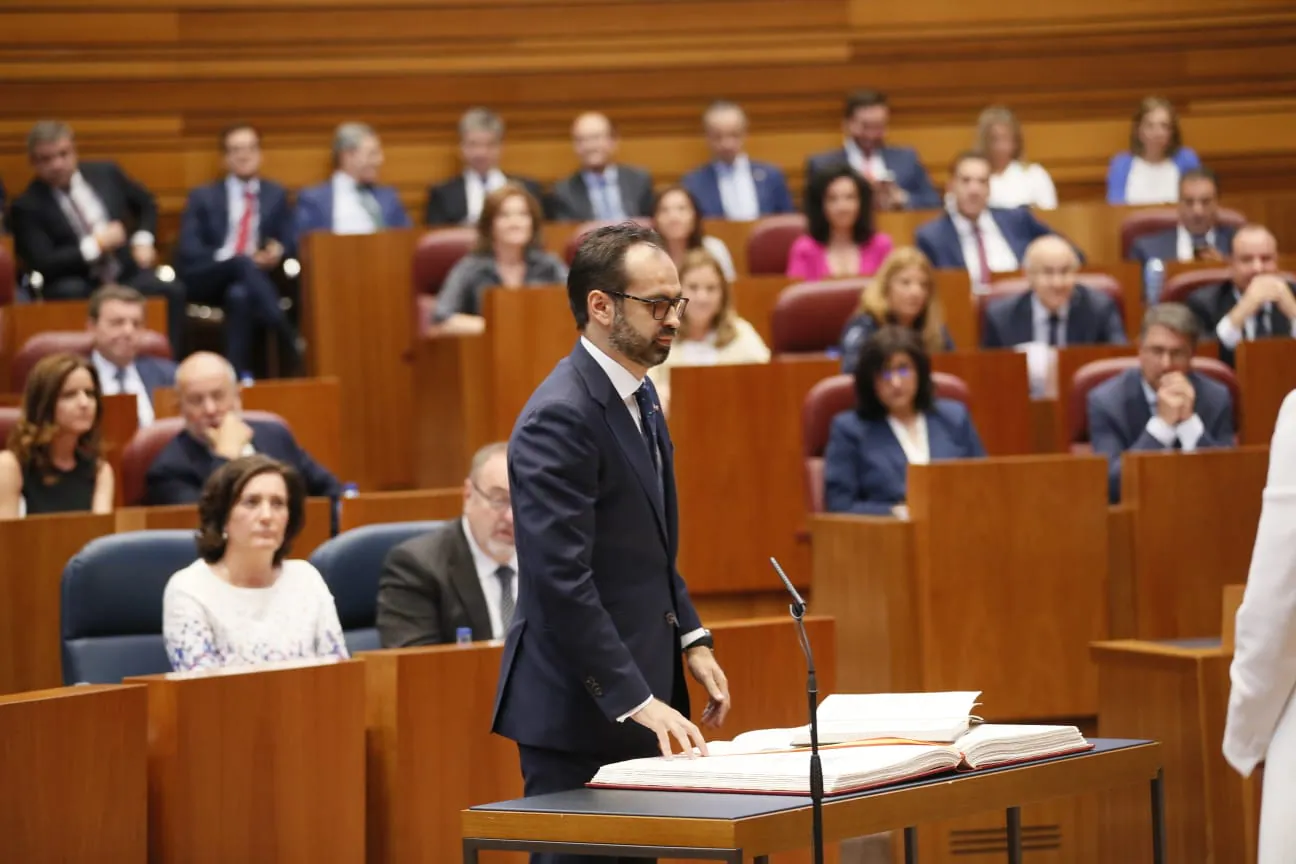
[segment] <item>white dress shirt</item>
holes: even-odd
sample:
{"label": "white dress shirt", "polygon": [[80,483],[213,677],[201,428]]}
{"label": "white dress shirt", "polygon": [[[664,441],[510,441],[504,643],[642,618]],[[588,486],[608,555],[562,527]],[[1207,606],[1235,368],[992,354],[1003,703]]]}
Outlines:
{"label": "white dress shirt", "polygon": [[1135,155],[1126,183],[1126,203],[1130,205],[1165,204],[1177,203],[1179,196],[1179,169],[1172,159],[1165,159],[1158,163],[1148,162]]}
{"label": "white dress shirt", "polygon": [[760,215],[758,195],[749,160],[745,154],[739,154],[731,165],[718,161],[714,163],[720,196],[726,220],[748,221],[758,219]]}
{"label": "white dress shirt", "polygon": [[475,225],[480,216],[486,195],[502,186],[507,182],[507,178],[501,170],[496,168],[489,171],[484,180],[478,173],[470,170],[464,171],[465,192],[467,207],[466,224]]}
{"label": "white dress shirt", "polygon": [[1151,416],[1145,427],[1146,431],[1166,448],[1171,448],[1177,438],[1183,452],[1194,452],[1204,432],[1204,423],[1196,412],[1188,419],[1173,426],[1157,415],[1156,406],[1157,400],[1156,393],[1144,378],[1141,382],[1144,396],[1150,406]]}
{"label": "white dress shirt", "polygon": [[1057,196],[1055,187],[1048,172],[1039,164],[1027,164],[1014,160],[1000,173],[991,175],[989,206],[1008,209],[1026,206],[1048,210],[1057,209]]}
{"label": "white dress shirt", "polygon": [[[136,398],[138,424],[141,429],[154,423],[155,415],[150,396],[134,362],[123,369],[115,365],[95,349],[91,354],[91,361],[99,377],[101,391],[103,395],[134,394]],[[125,373],[119,382],[119,372]]]}
{"label": "white dress shirt", "polygon": [[[260,247],[259,240],[259,181],[256,177],[244,182],[233,175],[228,175],[225,183],[227,198],[228,223],[226,240],[215,256],[216,261],[228,260],[239,253],[248,254]],[[249,190],[253,196],[252,212],[246,244],[251,249],[239,250],[234,249],[237,238],[239,225],[243,217]]]}
{"label": "white dress shirt", "polygon": [[[1252,341],[1256,338],[1259,316],[1269,316],[1271,330],[1275,319],[1275,308],[1273,303],[1265,303],[1258,312],[1245,320],[1242,329],[1237,328],[1233,323],[1229,315],[1223,316],[1217,325],[1216,332],[1217,339],[1227,349],[1234,350],[1241,341]],[[1296,339],[1296,319],[1292,319],[1290,327],[1292,336]],[[1240,302],[1242,294],[1234,288],[1234,297],[1235,303]]]}
{"label": "white dress shirt", "polygon": [[[642,433],[642,418],[635,398],[635,394],[643,382],[623,366],[600,349],[586,337],[582,336],[579,342],[607,375],[619,397],[627,409],[636,427]],[[682,650],[705,635],[705,628],[699,628],[682,635],[680,641]],[[617,719],[621,723],[651,703],[653,697],[650,698]]]}
{"label": "white dress shirt", "polygon": [[[978,218],[976,226],[980,231],[991,273],[1013,272],[1019,268],[1018,260],[989,211],[985,209]],[[982,274],[976,238],[972,222],[953,209],[950,214],[958,234],[966,266],[973,285],[988,284],[990,274]]]}
{"label": "white dress shirt", "polygon": [[[461,517],[461,525],[470,549],[478,578],[485,598],[491,624],[493,639],[503,639],[505,634],[502,616],[503,591],[501,583],[496,573],[501,564],[486,554],[476,542],[466,517]],[[515,551],[507,565],[515,572],[510,589],[515,609],[518,595],[518,559]]]}
{"label": "white dress shirt", "polygon": [[900,445],[909,464],[914,465],[925,465],[930,463],[930,451],[928,433],[928,428],[925,415],[920,412],[916,418],[915,427],[912,433],[898,420],[891,416],[887,417],[888,424]]}
{"label": "white dress shirt", "polygon": [[[1182,262],[1191,262],[1195,260],[1194,247],[1192,234],[1180,223],[1177,227],[1176,246],[1176,259]],[[1216,231],[1212,228],[1204,236],[1205,243],[1214,249],[1216,241]]]}
{"label": "white dress shirt", "polygon": [[332,218],[334,234],[371,234],[379,230],[373,218],[361,202],[360,191],[354,178],[344,172],[338,171],[332,175],[333,209]]}
{"label": "white dress shirt", "polygon": [[600,220],[622,220],[628,218],[624,208],[619,187],[619,173],[616,165],[607,165],[601,174],[586,170],[582,171],[582,176],[586,185],[594,218]]}
{"label": "white dress shirt", "polygon": [[869,179],[880,180],[886,176],[888,170],[881,154],[883,148],[879,147],[866,156],[864,152],[853,139],[847,139],[844,144],[848,162],[852,168]]}
{"label": "white dress shirt", "polygon": [[[110,217],[105,207],[93,188],[78,170],[71,178],[68,191],[55,190],[56,198],[65,216],[80,238],[80,250],[84,260],[88,262],[95,262],[104,254],[93,232],[109,223]],[[147,231],[136,231],[129,240],[131,245],[153,246],[155,242],[154,235]]]}

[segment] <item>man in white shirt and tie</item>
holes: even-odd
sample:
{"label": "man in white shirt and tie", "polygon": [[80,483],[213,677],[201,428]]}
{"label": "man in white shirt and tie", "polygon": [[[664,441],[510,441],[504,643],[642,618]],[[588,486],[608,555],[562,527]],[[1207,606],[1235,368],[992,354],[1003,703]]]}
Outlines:
{"label": "man in white shirt and tie", "polygon": [[459,121],[460,154],[464,169],[462,173],[444,182],[429,187],[424,223],[429,226],[476,224],[480,216],[486,195],[510,181],[522,186],[538,201],[543,201],[543,189],[537,181],[528,177],[504,173],[500,167],[505,124],[501,117],[490,109],[478,107],[467,110]]}
{"label": "man in white shirt and tie", "polygon": [[702,217],[746,221],[753,220],[765,215],[794,212],[796,208],[792,201],[783,172],[773,164],[749,159],[744,149],[748,123],[744,110],[737,104],[721,100],[712,104],[703,115],[703,129],[714,160],[686,174],[682,183],[698,202]]}
{"label": "man in white shirt and tie", "polygon": [[572,128],[573,146],[581,165],[579,171],[555,183],[548,208],[549,218],[559,221],[590,221],[618,222],[631,218],[652,216],[653,182],[650,174],[643,169],[617,163],[615,159],[619,143],[617,131],[609,118],[598,112],[588,112],[575,119]]}
{"label": "man in white shirt and tie", "polygon": [[132,394],[136,396],[138,423],[141,428],[150,424],[156,419],[151,397],[155,388],[175,386],[176,365],[173,360],[140,354],[141,337],[145,329],[145,297],[135,289],[127,286],[106,285],[91,295],[87,328],[94,338],[91,360],[99,376],[101,391],[104,395]]}
{"label": "man in white shirt and tie", "polygon": [[1198,260],[1224,262],[1231,249],[1236,228],[1221,222],[1218,195],[1218,181],[1211,169],[1203,168],[1188,169],[1179,177],[1178,224],[1166,230],[1140,236],[1131,244],[1129,257],[1145,265],[1151,260],[1190,262]]}
{"label": "man in white shirt and tie", "polygon": [[370,234],[390,228],[406,228],[412,225],[396,190],[390,187],[378,185],[379,172],[384,160],[381,142],[373,129],[365,123],[347,122],[338,126],[335,132],[332,149],[335,169],[330,181],[300,190],[297,202],[297,237],[299,244],[304,234],[314,231],[329,231],[339,234]]}

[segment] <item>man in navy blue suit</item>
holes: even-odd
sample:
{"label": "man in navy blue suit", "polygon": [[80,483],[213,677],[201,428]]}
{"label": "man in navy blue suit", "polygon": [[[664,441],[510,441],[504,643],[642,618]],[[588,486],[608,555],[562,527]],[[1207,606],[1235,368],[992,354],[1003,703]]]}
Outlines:
{"label": "man in navy blue suit", "polygon": [[197,352],[188,357],[177,370],[176,382],[185,428],[160,451],[146,473],[147,503],[154,505],[197,503],[207,479],[217,468],[231,460],[257,452],[290,465],[301,474],[310,496],[335,497],[342,491],[335,477],[300,447],[288,429],[277,423],[243,419],[235,369],[226,359],[209,352]]}
{"label": "man in navy blue suit", "polygon": [[378,174],[383,162],[381,142],[372,128],[364,123],[347,122],[338,126],[335,132],[332,150],[335,170],[329,181],[300,190],[298,195],[296,213],[297,240],[300,246],[302,236],[311,231],[329,231],[340,234],[369,234],[389,228],[407,228],[412,224],[394,188],[378,185]]}
{"label": "man in navy blue suit", "polygon": [[973,284],[988,284],[992,273],[1013,272],[1019,268],[1028,246],[1037,238],[1055,233],[1026,209],[1001,209],[988,207],[991,169],[988,159],[980,153],[964,152],[955,158],[950,167],[950,190],[954,198],[953,205],[935,219],[919,227],[915,234],[916,244],[937,269],[967,269]]}
{"label": "man in navy blue suit", "polygon": [[714,160],[684,175],[682,183],[695,196],[703,217],[747,221],[767,215],[794,212],[795,208],[783,172],[772,163],[750,160],[744,152],[748,123],[745,113],[738,104],[722,100],[712,104],[703,115],[703,128]]}
{"label": "man in navy blue suit", "polygon": [[1180,303],[1164,303],[1149,308],[1143,319],[1138,365],[1097,386],[1088,396],[1088,423],[1093,452],[1106,456],[1109,462],[1109,493],[1112,504],[1120,500],[1121,457],[1125,451],[1192,451],[1208,448],[1234,446],[1233,408],[1229,391],[1225,386],[1190,370],[1199,330],[1193,311]]}
{"label": "man in navy blue suit", "polygon": [[[492,730],[517,742],[527,797],[581,787],[609,762],[706,747],[701,732],[690,720],[684,665],[711,697],[701,721],[719,726],[730,706],[728,686],[675,562],[678,545],[676,489],[670,436],[647,370],[666,359],[685,310],[678,275],[655,232],[630,223],[596,230],[582,241],[567,278],[570,304],[582,338],[530,398],[516,422],[507,452],[519,571],[526,574],[504,650]],[[591,862],[590,858],[539,855],[532,862]]]}
{"label": "man in navy blue suit", "polygon": [[90,358],[98,373],[102,394],[107,395],[132,394],[136,396],[138,426],[145,427],[156,419],[151,397],[157,388],[175,386],[176,365],[172,360],[140,353],[140,342],[145,329],[145,296],[130,286],[106,285],[96,290],[91,296],[88,306],[89,318],[87,326],[95,341]]}
{"label": "man in navy blue suit", "polygon": [[223,308],[225,316],[226,355],[237,370],[246,371],[251,368],[251,346],[258,326],[274,329],[299,364],[303,347],[296,329],[280,306],[280,293],[269,274],[281,268],[283,261],[296,255],[292,210],[283,186],[259,176],[261,154],[259,130],[247,123],[225,128],[221,137],[227,176],[190,192],[182,218],[175,257],[176,270],[188,287],[190,301]]}
{"label": "man in navy blue suit", "polygon": [[873,190],[874,208],[891,210],[935,208],[940,206],[940,198],[915,150],[908,147],[887,146],[884,141],[889,121],[889,108],[886,96],[878,91],[862,90],[851,94],[846,100],[843,119],[844,144],[842,148],[810,156],[805,169],[806,178],[846,162],[868,180]]}
{"label": "man in navy blue suit", "polygon": [[1215,173],[1205,168],[1194,168],[1183,173],[1179,179],[1178,223],[1175,227],[1139,237],[1132,243],[1129,257],[1144,264],[1153,259],[1185,262],[1200,260],[1223,262],[1230,253],[1235,228],[1218,222],[1218,183]]}

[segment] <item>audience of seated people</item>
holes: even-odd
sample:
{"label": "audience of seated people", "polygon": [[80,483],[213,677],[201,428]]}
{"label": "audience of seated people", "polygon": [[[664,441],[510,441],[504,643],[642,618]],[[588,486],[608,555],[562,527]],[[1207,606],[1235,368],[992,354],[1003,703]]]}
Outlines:
{"label": "audience of seated people", "polygon": [[669,413],[670,395],[670,369],[683,366],[729,365],[769,362],[770,351],[752,324],[739,316],[734,308],[732,286],[720,263],[704,249],[698,248],[687,253],[678,266],[682,296],[687,300],[671,350],[662,363],[649,369],[648,374],[656,387],[663,411]]}
{"label": "audience of seated people", "polygon": [[983,111],[978,119],[975,149],[987,156],[991,167],[989,206],[995,208],[1031,207],[1048,210],[1056,209],[1058,201],[1055,186],[1047,170],[1041,164],[1024,162],[1024,141],[1020,124],[1012,110],[1002,106],[991,106]]}
{"label": "audience of seated people", "polygon": [[1179,179],[1179,194],[1177,206],[1178,223],[1175,227],[1138,237],[1131,246],[1130,257],[1145,265],[1154,258],[1163,262],[1223,261],[1230,255],[1235,229],[1218,221],[1218,184],[1215,174],[1208,169],[1199,167],[1186,170]]}
{"label": "audience of seated people", "polygon": [[438,294],[433,320],[424,327],[425,333],[482,333],[485,327],[483,313],[485,292],[492,288],[516,289],[530,285],[552,285],[566,282],[567,269],[563,262],[544,250],[541,244],[542,213],[539,202],[523,187],[510,182],[487,194],[477,225],[477,237],[471,252],[458,261],[448,274]]}
{"label": "audience of seated people", "polygon": [[383,648],[455,643],[459,629],[468,628],[474,641],[503,639],[517,603],[519,570],[514,538],[505,442],[496,442],[479,449],[472,459],[468,476],[463,483],[463,517],[391,548],[382,566],[377,599],[377,627]]}
{"label": "audience of seated people", "polygon": [[1264,226],[1248,225],[1238,230],[1233,238],[1229,280],[1194,291],[1187,299],[1187,303],[1197,317],[1204,331],[1219,340],[1219,356],[1224,362],[1234,365],[1236,349],[1241,342],[1264,338],[1284,338],[1296,336],[1296,285],[1289,284],[1278,272],[1276,238]]}
{"label": "audience of seated people", "polygon": [[863,344],[883,326],[896,325],[911,329],[918,334],[927,351],[931,353],[954,350],[954,344],[945,326],[943,310],[935,291],[935,275],[930,263],[916,247],[900,247],[891,252],[882,263],[875,277],[862,289],[858,311],[844,326],[839,345],[843,374],[851,374],[856,370]]}
{"label": "audience of seated people", "polygon": [[863,90],[850,94],[845,102],[842,126],[844,139],[842,148],[811,156],[806,162],[805,175],[809,177],[838,165],[847,164],[861,174],[873,189],[873,203],[878,209],[887,210],[932,208],[940,206],[940,198],[915,150],[911,148],[886,145],[885,139],[890,117],[888,101],[884,94],[871,90]]}
{"label": "audience of seated people", "polygon": [[174,351],[182,351],[185,320],[186,287],[179,281],[164,281],[153,271],[158,262],[155,242],[158,214],[154,196],[113,162],[79,162],[72,127],[58,121],[40,121],[31,128],[27,140],[27,153],[35,175],[25,190],[13,200],[11,213],[15,251],[29,270],[42,275],[41,296],[45,299],[86,299],[100,284],[128,284],[146,295],[165,298],[167,306],[168,334]]}
{"label": "audience of seated people", "polygon": [[1199,332],[1195,315],[1183,304],[1165,303],[1151,307],[1143,317],[1137,366],[1114,377],[1090,391],[1087,408],[1089,434],[1093,450],[1109,460],[1109,493],[1112,504],[1120,501],[1121,455],[1128,450],[1153,451],[1178,450],[1186,452],[1209,448],[1234,446],[1233,408],[1228,387],[1190,370]]}
{"label": "audience of seated people", "polygon": [[164,591],[162,628],[168,658],[175,671],[244,667],[298,659],[332,657],[345,660],[348,655],[335,603],[320,573],[306,560],[285,559],[304,524],[306,491],[301,477],[290,467],[261,454],[226,462],[205,483],[198,505],[199,528],[197,539],[199,559],[171,576]]}
{"label": "audience of seated people", "polygon": [[665,188],[656,195],[652,210],[652,223],[665,245],[665,249],[678,267],[689,252],[699,249],[706,251],[720,266],[726,278],[731,281],[737,278],[732,256],[724,242],[717,237],[706,235],[697,200],[685,187],[676,185]]}
{"label": "audience of seated people", "polygon": [[463,166],[462,173],[441,183],[428,186],[425,210],[425,224],[431,227],[477,223],[487,194],[498,189],[508,182],[521,186],[539,202],[544,198],[543,188],[536,180],[520,175],[505,174],[500,167],[505,124],[501,117],[489,109],[477,107],[465,111],[458,124],[460,156]]}
{"label": "audience of seated people", "polygon": [[949,181],[952,203],[941,215],[919,227],[915,234],[915,243],[937,269],[966,269],[974,286],[990,284],[991,274],[1017,271],[1029,244],[1039,237],[1055,233],[1026,209],[1003,209],[989,207],[991,164],[985,154],[969,151],[958,155],[951,164]]}
{"label": "audience of seated people", "polygon": [[177,370],[176,381],[184,429],[160,451],[146,472],[147,503],[155,505],[183,504],[198,501],[208,480],[217,469],[231,461],[254,454],[263,454],[289,465],[301,476],[308,495],[336,497],[342,489],[335,477],[300,447],[289,430],[276,423],[244,419],[242,412],[239,386],[234,368],[223,357],[207,352],[195,352],[183,361]]}
{"label": "audience of seated people", "polygon": [[1180,175],[1200,166],[1200,159],[1191,148],[1184,146],[1177,113],[1170,101],[1159,97],[1147,97],[1141,101],[1133,117],[1130,136],[1130,150],[1113,156],[1109,165],[1107,177],[1107,201],[1111,204],[1141,205],[1174,203],[1178,196]]}
{"label": "audience of seated people", "polygon": [[261,327],[276,332],[299,368],[304,359],[304,342],[280,304],[280,291],[269,275],[281,268],[285,259],[296,255],[293,212],[284,186],[260,176],[261,161],[260,132],[255,126],[240,123],[226,128],[220,135],[227,176],[190,192],[184,209],[175,255],[175,267],[187,289],[189,302],[223,308],[225,328],[225,355],[242,374],[251,369],[253,339]]}
{"label": "audience of seated people", "polygon": [[797,238],[789,249],[786,275],[807,280],[873,275],[892,248],[892,239],[886,234],[875,230],[871,186],[849,165],[837,164],[811,176],[807,183],[804,202],[808,233]]}
{"label": "audience of seated people", "polygon": [[964,404],[935,397],[930,358],[921,338],[913,329],[892,325],[881,328],[865,343],[855,373],[856,409],[842,412],[832,419],[824,460],[824,501],[828,512],[906,516],[907,465],[952,459],[985,457],[985,450]]}
{"label": "audience of seated people", "polygon": [[37,362],[27,380],[18,420],[10,433],[6,449],[0,452],[0,519],[11,519],[29,515],[78,511],[111,512],[114,500],[114,474],[101,453],[102,398],[97,375],[87,359],[71,354],[52,354]]}
{"label": "audience of seated people", "polygon": [[338,234],[369,234],[389,228],[411,228],[411,223],[396,190],[392,187],[378,185],[379,171],[383,163],[383,153],[380,140],[372,128],[362,123],[348,122],[336,127],[332,148],[334,171],[329,181],[299,190],[296,207],[296,228],[298,245],[304,235],[313,231],[327,231]]}
{"label": "audience of seated people", "polygon": [[174,386],[177,366],[173,361],[140,353],[140,341],[145,329],[145,297],[135,289],[118,285],[105,285],[92,293],[88,306],[89,316],[88,327],[94,338],[90,360],[96,372],[103,395],[134,394],[136,398],[138,425],[142,428],[154,422],[153,394],[156,389]]}
{"label": "audience of seated people", "polygon": [[795,212],[795,206],[785,177],[781,169],[771,163],[751,160],[745,151],[748,122],[745,112],[737,103],[722,100],[713,103],[703,115],[703,129],[713,160],[683,176],[682,184],[695,198],[704,217],[741,221],[750,221],[762,216]]}
{"label": "audience of seated people", "polygon": [[573,146],[581,167],[575,173],[554,183],[549,201],[548,214],[550,219],[576,221],[616,221],[650,215],[653,201],[653,179],[645,169],[617,163],[616,158],[619,142],[617,130],[609,118],[598,112],[587,112],[577,117],[572,126]]}

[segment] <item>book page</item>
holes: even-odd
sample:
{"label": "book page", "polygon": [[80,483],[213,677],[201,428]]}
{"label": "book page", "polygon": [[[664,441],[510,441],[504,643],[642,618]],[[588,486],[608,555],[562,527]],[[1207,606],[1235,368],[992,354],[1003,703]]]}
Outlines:
{"label": "book page", "polygon": [[840,721],[891,722],[899,720],[927,721],[965,719],[971,715],[981,691],[953,691],[928,693],[833,694],[825,698],[818,708],[819,723]]}

